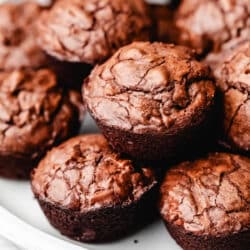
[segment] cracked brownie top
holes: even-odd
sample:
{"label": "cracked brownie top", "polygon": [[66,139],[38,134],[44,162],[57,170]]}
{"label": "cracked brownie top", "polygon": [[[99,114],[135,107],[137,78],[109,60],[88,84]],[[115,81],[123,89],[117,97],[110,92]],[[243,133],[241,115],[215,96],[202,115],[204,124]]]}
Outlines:
{"label": "cracked brownie top", "polygon": [[209,68],[196,60],[194,53],[185,47],[159,43],[140,42],[136,42],[122,48],[116,53],[105,63],[95,68],[83,86],[83,94],[89,109],[95,119],[105,125],[114,127],[125,130],[129,130],[138,133],[152,132],[177,133],[181,129],[194,126],[199,123],[199,119],[203,119],[207,112],[211,107],[213,103],[215,92],[214,82],[211,76]]}
{"label": "cracked brownie top", "polygon": [[199,53],[208,52],[209,50],[218,51],[223,44],[233,39],[239,39],[239,37],[248,39],[250,34],[250,7],[249,0],[231,1],[233,0],[187,0],[182,2],[176,15],[176,25],[180,30],[179,43],[190,46],[196,49]]}
{"label": "cracked brownie top", "polygon": [[13,155],[28,157],[33,159],[40,156],[50,147],[56,142],[68,137],[72,128],[74,121],[78,122],[78,109],[77,104],[80,97],[74,90],[68,94],[64,93],[58,85],[54,73],[46,69],[41,70],[19,70],[11,72],[4,72],[0,73],[0,155]]}
{"label": "cracked brownie top", "polygon": [[39,48],[35,39],[35,25],[37,18],[41,14],[42,10],[37,4],[33,3],[27,1],[27,2],[19,4],[13,4],[9,3],[0,5],[0,70],[9,70],[18,69],[26,67],[33,68],[38,68],[46,65],[48,60],[44,52]]}
{"label": "cracked brownie top", "polygon": [[224,96],[224,111],[225,117],[224,121],[225,135],[227,139],[231,143],[235,145],[242,150],[249,151],[250,149],[250,42],[246,42],[241,45],[232,51],[222,65],[216,74],[218,75],[218,85],[222,91]]}
{"label": "cracked brownie top", "polygon": [[184,162],[168,171],[161,187],[160,210],[165,221],[172,224],[182,227],[188,231],[198,235],[210,235],[219,236],[250,229],[250,159],[237,155],[221,153],[214,153],[205,159],[197,160],[193,162]]}
{"label": "cracked brownie top", "polygon": [[85,135],[73,138],[58,147],[53,149],[40,163],[38,167],[34,172],[32,180],[33,191],[38,198],[58,205],[83,212],[105,206],[125,205],[133,201],[139,200],[142,195],[156,184],[156,181],[153,172],[148,168],[143,167],[137,169],[132,161],[120,157],[119,154],[115,153],[109,148],[108,144],[102,135]]}
{"label": "cracked brownie top", "polygon": [[227,58],[225,60],[221,70],[220,76],[223,80],[219,82],[220,86],[223,90],[227,90],[229,88],[236,88],[242,91],[242,92],[246,92],[250,93],[250,42],[246,42],[235,48],[232,52],[228,54]]}
{"label": "cracked brownie top", "polygon": [[143,0],[75,0],[68,1],[66,0],[60,0],[55,3],[51,10],[43,14],[39,22],[40,44],[47,52],[61,60],[87,63],[92,64],[102,61],[114,53],[118,48],[135,40],[139,39],[148,40],[149,36],[150,21],[147,14],[147,9]]}

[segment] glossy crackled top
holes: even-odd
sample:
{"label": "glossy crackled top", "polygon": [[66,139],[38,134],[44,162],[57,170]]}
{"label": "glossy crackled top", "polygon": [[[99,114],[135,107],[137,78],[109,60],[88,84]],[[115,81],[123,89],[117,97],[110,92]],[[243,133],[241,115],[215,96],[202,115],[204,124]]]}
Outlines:
{"label": "glossy crackled top", "polygon": [[111,151],[106,141],[102,135],[83,135],[70,140],[49,152],[45,158],[40,163],[33,175],[32,182],[33,191],[38,198],[57,205],[76,210],[85,211],[96,209],[107,206],[125,205],[131,202],[139,200],[142,195],[156,184],[155,178],[153,172],[148,168],[136,169],[132,161],[126,159],[122,159],[119,155]]}
{"label": "glossy crackled top", "polygon": [[227,90],[229,86],[230,87],[236,88],[243,92],[248,92],[249,95],[250,93],[250,42],[246,41],[237,47],[232,51],[229,53],[224,62],[222,66],[222,69],[220,75],[222,81],[221,82],[223,89]]}
{"label": "glossy crackled top", "polygon": [[35,24],[38,18],[42,11],[38,4],[33,3],[26,1],[28,2],[17,4],[6,3],[0,5],[0,70],[10,70],[24,68],[24,67],[37,68],[46,65],[48,60],[45,54],[38,46],[35,39],[36,37],[35,33],[36,31]]}
{"label": "glossy crackled top", "polygon": [[216,153],[210,155],[207,159],[203,159],[192,162],[185,162],[175,167],[168,171],[161,187],[160,210],[162,217],[168,222],[184,228],[186,230],[195,234],[202,235],[227,235],[227,234],[250,229],[250,159],[242,156],[220,153]]}
{"label": "glossy crackled top", "polygon": [[18,70],[10,72],[0,72],[0,150],[1,154],[27,154],[34,157],[44,151],[48,146],[53,145],[54,141],[67,136],[70,126],[70,122],[77,118],[72,117],[78,113],[75,104],[78,95],[74,91],[69,95],[65,94],[58,85],[56,77],[52,71],[44,69],[42,70]]}
{"label": "glossy crackled top", "polygon": [[250,7],[249,0],[187,0],[182,2],[176,15],[176,24],[180,31],[180,42],[186,45],[188,45],[196,49],[200,52],[210,49],[216,51],[220,50],[224,43],[234,39],[248,39],[250,34]]}
{"label": "glossy crackled top", "polygon": [[224,103],[224,125],[225,135],[230,144],[232,144],[235,148],[235,146],[241,150],[250,151],[250,42],[244,42],[233,50],[229,52],[222,66],[218,67],[216,74],[218,79],[217,83],[223,93]]}
{"label": "glossy crackled top", "polygon": [[89,110],[96,119],[106,125],[117,127],[120,129],[129,130],[140,133],[145,131],[152,132],[158,131],[173,133],[180,128],[191,126],[203,116],[212,105],[215,92],[215,87],[208,67],[197,61],[192,51],[184,47],[167,44],[143,42],[136,42],[122,48],[103,64],[95,68],[83,86],[84,97],[86,100]]}
{"label": "glossy crackled top", "polygon": [[93,64],[102,61],[115,52],[120,47],[137,39],[149,39],[148,34],[148,30],[150,26],[150,22],[147,13],[147,9],[143,0],[71,0],[62,0],[55,3],[51,10],[44,14],[39,22],[40,44],[48,53],[62,60],[88,63]]}

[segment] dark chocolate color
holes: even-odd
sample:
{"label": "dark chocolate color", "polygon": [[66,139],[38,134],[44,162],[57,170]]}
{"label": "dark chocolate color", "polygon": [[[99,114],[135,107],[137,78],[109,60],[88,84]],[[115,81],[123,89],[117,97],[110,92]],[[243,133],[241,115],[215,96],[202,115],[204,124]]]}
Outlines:
{"label": "dark chocolate color", "polygon": [[163,219],[171,234],[184,249],[216,249],[220,250],[228,249],[233,250],[238,249],[245,250],[249,248],[250,240],[250,178],[250,159],[244,156],[222,153],[214,153],[205,158],[199,160],[184,162],[170,169],[167,173],[161,187],[159,208]]}
{"label": "dark chocolate color", "polygon": [[80,241],[102,241],[116,239],[136,227],[142,216],[146,220],[147,216],[153,213],[154,204],[156,181],[153,171],[143,166],[139,169],[132,161],[120,157],[119,154],[112,152],[103,136],[101,135],[82,135],[66,142],[48,153],[46,157],[42,160],[32,176],[32,188],[34,193],[50,222],[62,233],[70,237]]}
{"label": "dark chocolate color", "polygon": [[182,1],[176,14],[176,26],[179,31],[179,37],[176,42],[183,45],[187,45],[197,50],[198,54],[204,54],[210,51],[220,51],[226,43],[230,42],[235,39],[249,39],[250,31],[250,7],[249,0],[231,1],[233,0],[186,0]]}
{"label": "dark chocolate color", "polygon": [[188,48],[166,44],[158,43],[136,42],[121,49],[105,63],[95,68],[83,86],[83,95],[89,110],[111,145],[113,149],[140,159],[155,160],[167,159],[177,155],[192,143],[194,148],[196,139],[200,137],[207,126],[209,117],[213,109],[215,94],[215,86],[209,68],[195,60],[194,54]]}
{"label": "dark chocolate color", "polygon": [[41,16],[39,23],[39,37],[41,47],[49,54],[61,60],[75,62],[81,62],[91,64],[103,61],[111,55],[120,47],[134,40],[149,39],[149,34],[150,22],[147,11],[147,7],[143,0],[70,0],[62,0],[55,3],[52,8]]}
{"label": "dark chocolate color", "polygon": [[43,10],[38,4],[32,3],[31,1],[20,4],[6,3],[0,5],[0,64],[0,70],[2,71],[13,70],[23,68],[39,68],[46,65],[48,61],[47,57],[43,51],[39,47],[36,42],[35,34],[36,30],[35,24],[37,19],[41,14]]}
{"label": "dark chocolate color", "polygon": [[0,73],[0,163],[0,175],[17,178],[27,178],[31,169],[35,166],[37,162],[45,153],[50,148],[73,134],[79,128],[79,110],[81,99],[80,95],[74,91],[64,92],[58,85],[55,74],[51,70],[44,69],[42,70],[18,70],[10,72],[4,72]]}
{"label": "dark chocolate color", "polygon": [[9,71],[28,68],[33,69],[50,68],[55,72],[61,85],[69,87],[80,87],[84,78],[90,71],[90,66],[85,64],[59,61],[49,56],[39,47],[36,39],[38,35],[37,26],[37,21],[39,17],[46,9],[41,7],[37,4],[30,1],[26,1],[18,4],[10,3],[5,3],[0,5],[0,71]]}
{"label": "dark chocolate color", "polygon": [[217,78],[217,83],[222,95],[223,117],[223,130],[221,138],[220,138],[229,149],[250,154],[250,42],[241,43],[241,44],[232,50],[228,52],[223,61],[214,71]]}
{"label": "dark chocolate color", "polygon": [[175,31],[174,22],[174,12],[169,6],[165,5],[150,4],[150,12],[152,19],[152,23],[153,23],[151,31],[152,40],[155,41],[168,42],[172,41],[173,32]]}

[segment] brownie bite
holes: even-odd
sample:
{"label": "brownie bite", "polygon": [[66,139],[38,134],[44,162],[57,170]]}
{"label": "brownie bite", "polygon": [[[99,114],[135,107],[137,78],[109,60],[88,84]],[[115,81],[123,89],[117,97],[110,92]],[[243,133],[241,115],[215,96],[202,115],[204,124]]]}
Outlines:
{"label": "brownie bite", "polygon": [[56,77],[52,71],[44,69],[42,70],[18,70],[10,72],[1,72],[0,75],[0,166],[0,176],[15,178],[28,178],[31,169],[36,165],[38,161],[45,153],[48,149],[77,132],[79,125],[79,111],[81,98],[79,94],[73,91],[67,92],[63,91],[58,85]]}
{"label": "brownie bite", "polygon": [[38,46],[35,39],[35,27],[34,23],[41,13],[43,9],[37,4],[28,1],[21,4],[6,3],[0,5],[0,70],[2,71],[13,70],[23,68],[39,68],[47,64],[48,60],[45,54]]}
{"label": "brownie bite", "polygon": [[223,134],[222,138],[223,144],[231,150],[250,153],[250,42],[245,42],[230,52],[229,56],[225,59],[223,65],[217,68],[216,73],[218,80],[217,82],[222,94],[223,108]]}
{"label": "brownie bite", "polygon": [[39,36],[40,44],[47,53],[61,60],[76,62],[81,62],[91,64],[103,61],[114,53],[118,48],[135,40],[149,40],[150,20],[148,16],[146,3],[142,0],[78,0],[62,0],[56,2],[51,9],[42,15],[39,22]]}
{"label": "brownie bite", "polygon": [[212,70],[214,75],[217,79],[220,78],[221,70],[223,64],[226,59],[231,55],[233,50],[236,50],[236,48],[247,42],[250,42],[246,39],[235,39],[233,40],[232,40],[226,44],[225,43],[223,47],[220,51],[208,53],[208,54],[203,60],[203,62],[209,65]]}
{"label": "brownie bite", "polygon": [[160,192],[160,201],[159,206],[161,215],[170,233],[180,246],[186,250],[200,249],[205,250],[248,250],[250,245],[250,159],[243,156],[223,153],[215,153],[210,155],[206,158],[190,162],[186,162],[182,163],[168,171],[162,184]]}
{"label": "brownie bite", "polygon": [[196,60],[194,53],[185,47],[160,43],[136,42],[122,48],[103,64],[95,67],[83,86],[83,95],[90,112],[114,150],[124,153],[136,158],[155,161],[168,159],[187,152],[189,148],[194,148],[203,136],[209,123],[210,117],[213,111],[215,95],[215,85],[209,68]]}
{"label": "brownie bite", "polygon": [[75,63],[61,62],[47,55],[39,46],[37,40],[37,20],[39,17],[46,9],[31,1],[27,1],[18,4],[10,3],[5,3],[0,5],[0,71],[8,71],[27,68],[33,69],[50,68],[56,73],[60,84],[70,87],[76,87],[81,85],[84,78],[90,71],[90,66],[79,63]]}
{"label": "brownie bite", "polygon": [[225,43],[235,39],[248,39],[250,32],[250,7],[249,0],[231,1],[233,0],[220,0],[216,1],[212,0],[186,0],[182,1],[176,14],[176,26],[179,31],[179,35],[176,42],[183,45],[187,45],[197,50],[198,54],[205,54],[210,51],[217,51],[221,50]]}
{"label": "brownie bite", "polygon": [[88,242],[95,242],[113,240],[132,231],[153,212],[155,204],[153,201],[156,197],[155,192],[155,188],[157,183],[153,171],[149,168],[142,165],[138,166],[132,161],[127,159],[121,158],[119,154],[115,153],[109,148],[108,144],[102,135],[93,134],[91,135],[82,135],[71,139],[50,151],[34,171],[32,177],[32,189],[50,223],[64,235],[79,241]]}

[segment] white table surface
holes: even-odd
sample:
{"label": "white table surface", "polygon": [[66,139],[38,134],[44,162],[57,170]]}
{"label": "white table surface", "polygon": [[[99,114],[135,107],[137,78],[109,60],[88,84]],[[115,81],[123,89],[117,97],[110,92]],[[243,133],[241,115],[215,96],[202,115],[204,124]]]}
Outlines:
{"label": "white table surface", "polygon": [[8,240],[7,239],[0,236],[0,249],[3,250],[17,250],[22,249],[20,248],[13,243]]}

